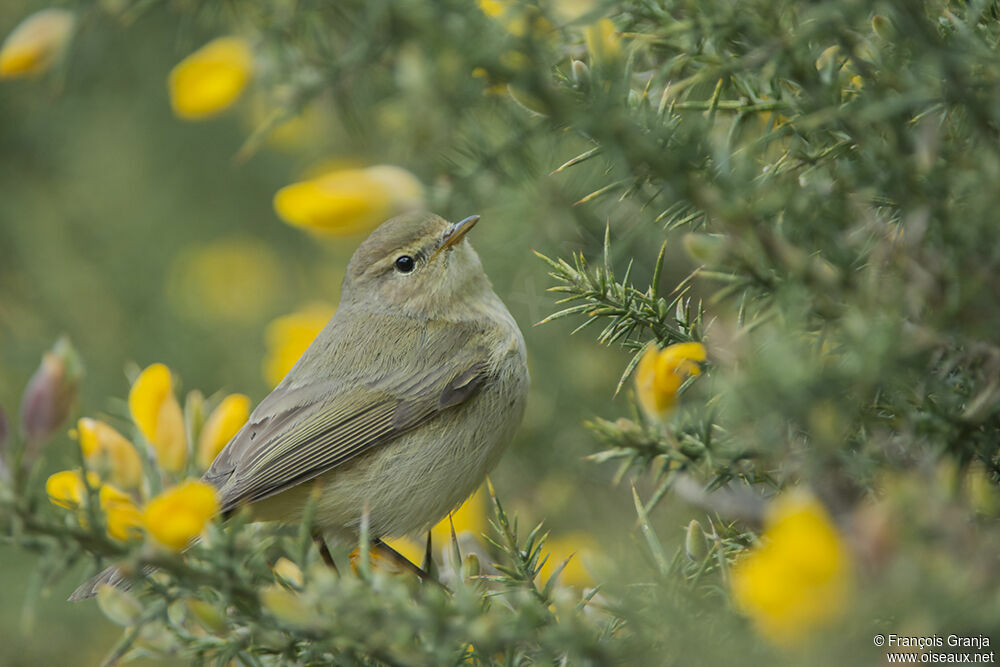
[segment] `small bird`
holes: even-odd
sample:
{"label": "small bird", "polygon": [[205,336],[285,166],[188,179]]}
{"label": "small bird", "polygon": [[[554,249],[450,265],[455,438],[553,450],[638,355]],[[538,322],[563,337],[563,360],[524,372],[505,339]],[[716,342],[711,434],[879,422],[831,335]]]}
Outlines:
{"label": "small bird", "polygon": [[[524,339],[515,321],[492,288],[478,256],[465,237],[480,218],[472,216],[453,224],[429,212],[412,212],[386,221],[365,239],[349,261],[336,313],[280,384],[257,406],[246,424],[222,450],[202,479],[216,487],[223,515],[248,504],[256,520],[300,521],[311,494],[319,487],[314,521],[317,532],[335,539],[356,541],[362,516],[367,513],[370,538],[395,537],[427,529],[469,497],[499,459],[521,421],[529,385]],[[70,600],[92,597],[101,583],[123,585],[124,577],[113,566],[79,587]]]}

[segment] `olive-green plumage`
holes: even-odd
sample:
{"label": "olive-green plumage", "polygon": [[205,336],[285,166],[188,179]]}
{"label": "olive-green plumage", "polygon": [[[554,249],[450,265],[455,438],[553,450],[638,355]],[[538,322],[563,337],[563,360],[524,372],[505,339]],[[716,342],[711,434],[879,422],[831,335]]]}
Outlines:
{"label": "olive-green plumage", "polygon": [[[223,513],[248,504],[257,519],[298,521],[310,492],[320,487],[315,523],[328,534],[353,537],[366,508],[372,538],[398,536],[429,528],[470,495],[497,461],[521,420],[529,383],[523,337],[508,310],[493,291],[474,250],[464,237],[479,217],[452,224],[430,213],[410,213],[387,221],[369,235],[353,255],[343,283],[340,303],[334,316],[280,384],[258,405],[247,423],[225,447],[202,478],[218,488]],[[112,568],[79,588],[70,599],[92,596],[100,583],[116,583],[118,576]]]}

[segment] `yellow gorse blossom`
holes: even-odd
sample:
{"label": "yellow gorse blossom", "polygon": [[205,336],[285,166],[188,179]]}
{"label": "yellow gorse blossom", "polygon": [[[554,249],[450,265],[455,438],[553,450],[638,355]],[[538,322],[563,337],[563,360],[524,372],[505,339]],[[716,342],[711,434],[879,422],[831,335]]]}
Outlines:
{"label": "yellow gorse blossom", "polygon": [[537,39],[554,33],[553,24],[539,12],[537,8],[511,0],[478,0],[478,6],[485,15],[501,24],[507,32],[516,37],[524,37],[529,35]]}
{"label": "yellow gorse blossom", "polygon": [[24,19],[7,37],[0,48],[0,78],[14,78],[41,74],[48,70],[60,57],[68,44],[75,25],[75,17],[73,13],[63,9],[50,8],[41,10]]}
{"label": "yellow gorse blossom", "polygon": [[168,78],[168,88],[172,109],[178,117],[189,120],[199,120],[213,116],[230,107],[241,95],[251,78],[253,69],[253,55],[249,44],[242,38],[229,36],[215,39],[185,58],[172,69]]}
{"label": "yellow gorse blossom", "polygon": [[225,397],[210,415],[206,421],[199,438],[196,454],[196,464],[203,470],[208,468],[222,449],[247,421],[250,411],[250,400],[247,396],[240,394],[234,394]]}
{"label": "yellow gorse blossom", "polygon": [[706,360],[706,352],[704,346],[699,343],[682,343],[671,345],[659,351],[654,343],[650,343],[637,366],[635,378],[637,395],[644,410],[652,417],[663,417],[676,405],[678,389],[688,377],[699,375],[701,370],[698,364]]}
{"label": "yellow gorse blossom", "polygon": [[83,505],[87,496],[87,486],[96,489],[100,488],[101,484],[99,477],[96,473],[88,471],[86,486],[81,471],[77,470],[65,470],[53,474],[46,480],[46,492],[51,502],[67,509],[77,509]]}
{"label": "yellow gorse blossom", "polygon": [[140,486],[143,478],[142,461],[133,444],[113,427],[101,421],[90,418],[82,418],[78,420],[76,432],[81,450],[86,461],[106,475],[111,482],[125,489],[134,489]]}
{"label": "yellow gorse blossom", "polygon": [[414,175],[402,168],[386,165],[359,169],[339,169],[282,188],[274,196],[274,210],[286,223],[319,233],[340,236],[366,233],[385,220],[405,211],[421,207],[424,202],[424,187]]}
{"label": "yellow gorse blossom", "polygon": [[128,540],[138,538],[141,534],[143,525],[142,512],[128,494],[110,485],[103,485],[100,490],[99,497],[101,507],[105,514],[108,535],[117,540]]}
{"label": "yellow gorse blossom", "polygon": [[842,56],[839,45],[834,45],[825,49],[815,61],[815,67],[819,72],[830,71],[836,78],[847,79],[842,91],[845,99],[850,98],[864,87],[864,79],[856,73],[852,58]]}
{"label": "yellow gorse blossom", "polygon": [[[131,539],[138,536],[142,528],[142,520],[141,513],[129,494],[109,484],[102,484],[96,473],[88,470],[86,486],[80,470],[68,470],[55,473],[46,480],[46,491],[51,502],[67,509],[80,510],[85,506],[87,498],[87,485],[97,490],[100,508],[104,512],[109,536],[119,540]],[[87,527],[86,513],[78,511],[77,518],[82,526]]]}
{"label": "yellow gorse blossom", "polygon": [[132,385],[129,395],[129,408],[134,422],[154,450],[160,467],[169,472],[175,473],[183,470],[187,457],[187,446],[183,413],[173,391],[172,381],[169,369],[161,363],[156,363],[143,370]]}
{"label": "yellow gorse blossom", "polygon": [[218,501],[215,488],[198,480],[189,480],[165,491],[149,502],[144,512],[143,517],[147,531],[158,543],[172,550],[181,550],[202,533],[207,523],[218,511]]}
{"label": "yellow gorse blossom", "polygon": [[590,56],[591,66],[618,62],[622,57],[621,39],[613,22],[607,18],[603,18],[598,21],[586,27],[584,33],[586,47]]}
{"label": "yellow gorse blossom", "polygon": [[732,595],[738,607],[753,620],[762,635],[778,645],[794,644],[806,638],[813,631],[834,620],[844,609],[850,592],[852,563],[848,549],[823,506],[810,493],[794,492],[776,499],[769,513],[760,544],[735,566],[732,575]]}
{"label": "yellow gorse blossom", "polygon": [[335,311],[334,307],[324,304],[312,304],[299,311],[277,318],[268,325],[266,332],[266,340],[267,352],[265,357],[263,370],[265,378],[271,386],[276,386],[294,365],[330,319]]}

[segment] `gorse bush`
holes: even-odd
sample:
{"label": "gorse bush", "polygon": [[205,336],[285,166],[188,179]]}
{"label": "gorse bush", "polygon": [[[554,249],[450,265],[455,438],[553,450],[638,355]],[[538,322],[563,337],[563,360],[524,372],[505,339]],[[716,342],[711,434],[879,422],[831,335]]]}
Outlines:
{"label": "gorse bush", "polygon": [[[94,26],[172,14],[215,40],[184,57],[166,79],[172,111],[193,122],[246,107],[252,120],[234,160],[241,165],[278,144],[309,163],[331,154],[369,154],[369,161],[328,163],[275,191],[277,217],[317,238],[357,237],[398,212],[423,205],[455,220],[491,201],[516,231],[537,227],[536,251],[514,257],[553,292],[537,319],[560,340],[572,334],[623,350],[618,380],[601,387],[603,407],[586,419],[593,472],[625,502],[611,509],[623,532],[596,536],[574,556],[550,553],[545,526],[520,526],[502,489],[490,491],[490,523],[483,531],[439,530],[432,544],[397,544],[442,583],[422,582],[379,555],[363,528],[359,544],[333,546],[334,572],[314,544],[308,516],[301,526],[254,525],[245,514],[214,522],[211,489],[193,481],[246,418],[250,399],[187,394],[182,408],[166,368],[136,376],[122,428],[81,419],[76,468],[48,478],[46,503],[45,464],[80,382],[79,361],[65,342],[50,353],[24,393],[20,424],[6,437],[0,504],[4,540],[36,552],[46,582],[85,557],[95,568],[121,562],[132,590],[101,589],[100,609],[127,629],[108,659],[167,654],[215,664],[591,664],[870,663],[895,650],[931,651],[898,638],[942,637],[936,652],[990,654],[1000,620],[997,519],[1000,514],[1000,245],[995,224],[1000,192],[1000,6],[991,1],[829,1],[441,2],[156,3],[94,2],[29,19],[0,49],[0,75],[74,73],[66,57]],[[276,383],[330,314],[321,306],[277,325],[267,376]],[[553,345],[535,388],[575,382],[574,362]]]}

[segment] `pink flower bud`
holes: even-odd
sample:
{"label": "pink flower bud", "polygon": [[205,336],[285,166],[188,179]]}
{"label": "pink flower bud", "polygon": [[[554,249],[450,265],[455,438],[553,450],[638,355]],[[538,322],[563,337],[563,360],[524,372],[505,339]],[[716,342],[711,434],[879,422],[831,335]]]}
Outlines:
{"label": "pink flower bud", "polygon": [[41,364],[30,380],[22,397],[20,414],[26,445],[25,462],[30,463],[47,440],[67,420],[76,396],[77,386],[83,372],[82,365],[77,354],[68,339],[64,337],[59,340],[51,351],[44,354]]}

